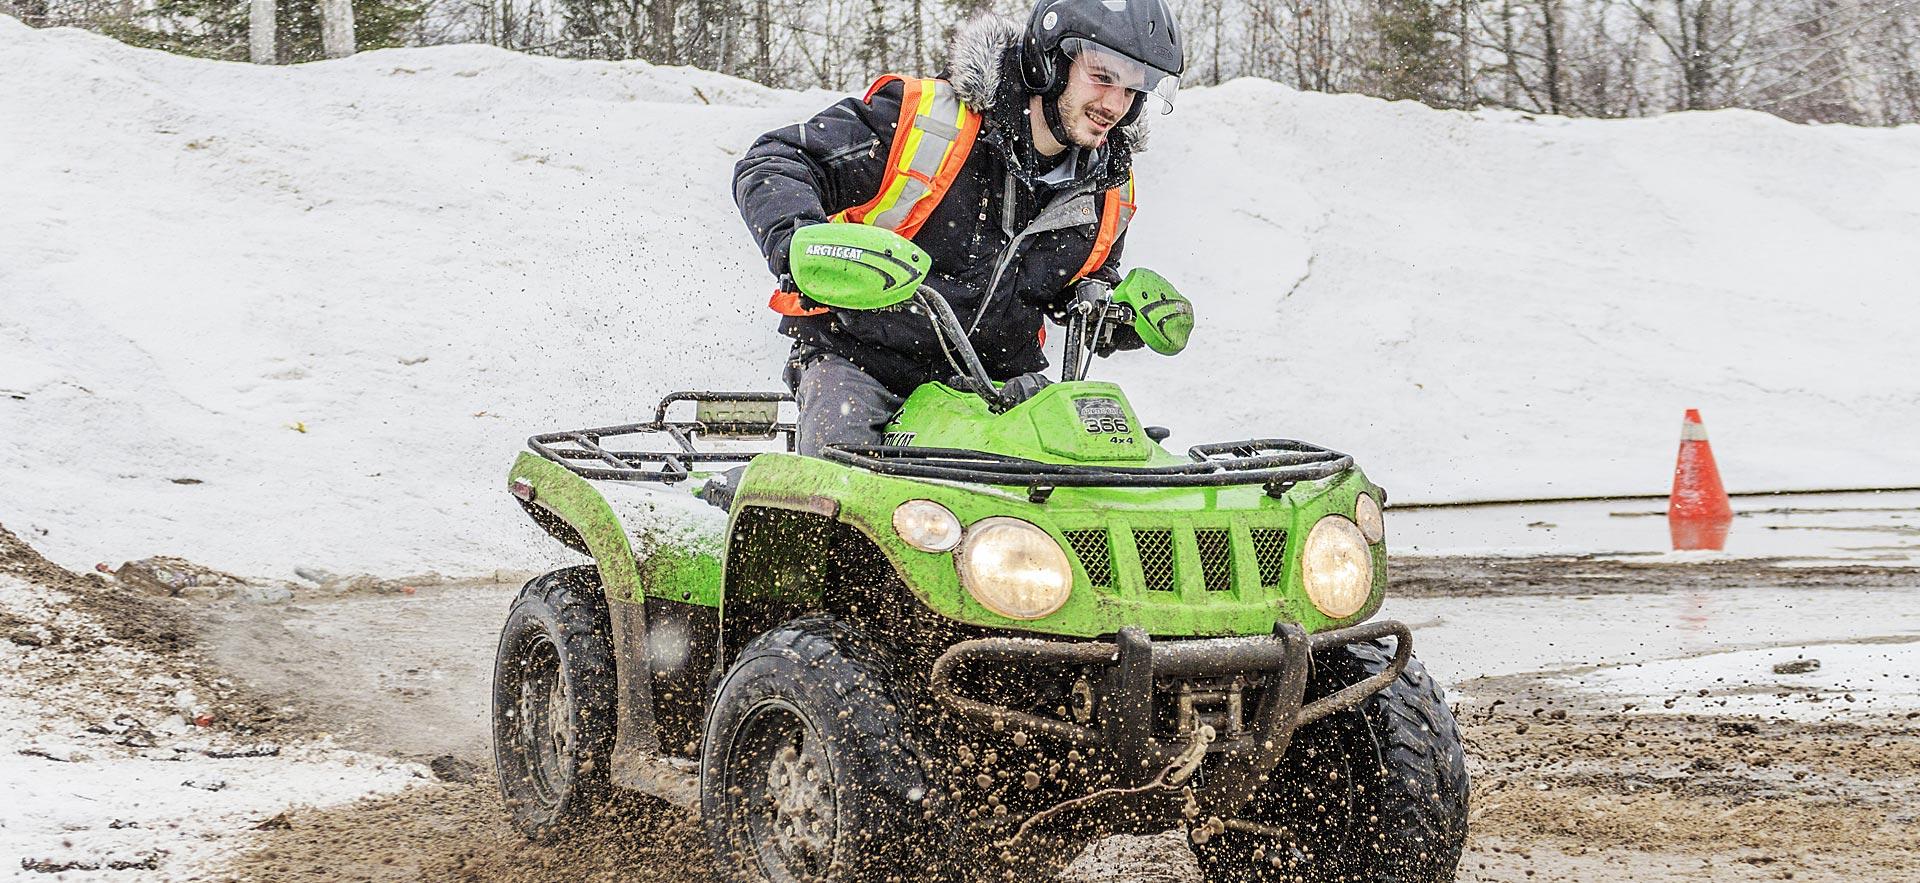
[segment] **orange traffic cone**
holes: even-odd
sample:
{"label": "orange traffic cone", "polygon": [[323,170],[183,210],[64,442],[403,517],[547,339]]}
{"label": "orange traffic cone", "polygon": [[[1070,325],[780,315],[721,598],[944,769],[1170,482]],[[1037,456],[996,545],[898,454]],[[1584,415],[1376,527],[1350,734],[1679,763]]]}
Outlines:
{"label": "orange traffic cone", "polygon": [[1729,499],[1717,469],[1698,409],[1687,409],[1683,423],[1682,434],[1668,511],[1671,538],[1674,550],[1723,550],[1733,517]]}

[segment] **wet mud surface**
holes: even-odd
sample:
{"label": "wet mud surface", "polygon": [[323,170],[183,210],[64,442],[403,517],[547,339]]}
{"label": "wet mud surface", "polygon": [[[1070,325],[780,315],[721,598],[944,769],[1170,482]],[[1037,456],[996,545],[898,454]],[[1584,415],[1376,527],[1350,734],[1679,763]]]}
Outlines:
{"label": "wet mud surface", "polygon": [[700,881],[709,879],[707,850],[700,831],[687,813],[638,796],[604,820],[605,824],[557,847],[530,843],[510,827],[496,786],[483,774],[468,781],[444,782],[400,795],[337,809],[289,813],[282,828],[260,833],[258,849],[234,860],[216,880],[288,883],[330,883],[334,881],[607,881]]}
{"label": "wet mud surface", "polygon": [[[1458,875],[1462,881],[1912,881],[1920,855],[1920,719],[1889,715],[1868,722],[1677,714],[1658,706],[1623,708],[1566,692],[1549,671],[1480,678],[1458,685],[1459,707],[1474,784],[1470,841]],[[430,763],[442,779],[400,795],[332,809],[290,812],[256,834],[257,849],[235,856],[213,879],[260,881],[673,881],[710,879],[703,836],[690,815],[647,798],[629,800],[605,827],[561,846],[531,845],[510,828],[490,774],[484,720],[494,636],[515,586],[423,588],[418,595],[313,600],[279,604],[215,603],[129,627],[151,642],[191,642],[228,676],[292,708],[301,727],[331,732],[348,745]],[[1866,568],[1774,568],[1764,564],[1641,564],[1585,559],[1449,559],[1396,559],[1394,593],[1412,597],[1648,593],[1765,587],[1920,588],[1915,571]],[[1181,835],[1108,840],[1088,851],[1066,880],[1199,881]]]}
{"label": "wet mud surface", "polygon": [[[1474,784],[1470,841],[1457,878],[1463,881],[1909,881],[1920,862],[1920,820],[1913,795],[1920,787],[1920,742],[1912,732],[1838,725],[1775,725],[1756,721],[1617,715],[1535,715],[1523,700],[1492,708],[1462,708]],[[447,784],[349,808],[290,815],[286,829],[262,833],[262,849],[235,861],[227,879],[286,881],[360,880],[497,881],[687,881],[708,879],[704,842],[691,816],[667,806],[644,801],[612,827],[560,848],[529,844],[510,829],[490,780]],[[1178,834],[1100,843],[1067,873],[1071,881],[1197,881],[1201,879]]]}
{"label": "wet mud surface", "polygon": [[1493,557],[1440,557],[1412,556],[1392,558],[1390,598],[1604,594],[1661,594],[1709,589],[1772,587],[1787,588],[1920,588],[1920,569],[1879,567],[1859,564],[1797,565],[1782,559],[1733,559],[1688,563],[1591,556]]}

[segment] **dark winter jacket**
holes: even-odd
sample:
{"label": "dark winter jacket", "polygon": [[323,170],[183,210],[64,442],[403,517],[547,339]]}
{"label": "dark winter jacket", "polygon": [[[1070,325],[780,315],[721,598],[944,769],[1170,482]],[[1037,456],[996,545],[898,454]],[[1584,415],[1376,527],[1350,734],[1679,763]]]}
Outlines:
{"label": "dark winter jacket", "polygon": [[[1016,54],[1019,27],[1006,18],[984,17],[961,29],[954,42],[947,77],[961,99],[984,117],[980,133],[960,175],[914,239],[932,258],[931,286],[948,298],[991,375],[1000,380],[1048,366],[1040,343],[1043,315],[1069,298],[1071,277],[1090,256],[1098,226],[1097,195],[1126,182],[1131,159],[1144,134],[1137,124],[1115,132],[1098,152],[1071,148],[1063,157],[1078,164],[1079,177],[1059,188],[1036,182],[1036,168],[1053,166],[1034,152]],[[776,276],[787,272],[788,243],[794,230],[870,200],[880,187],[898,120],[904,87],[896,81],[866,100],[846,98],[806,122],[762,135],[736,167],[734,197]],[[902,396],[923,382],[949,379],[954,373],[935,340],[928,319],[901,306],[885,311],[835,311],[820,316],[782,318],[780,331],[816,348],[843,355]],[[1084,200],[1083,224],[1021,235],[1042,209],[1064,200]],[[1117,283],[1123,235],[1093,278]]]}

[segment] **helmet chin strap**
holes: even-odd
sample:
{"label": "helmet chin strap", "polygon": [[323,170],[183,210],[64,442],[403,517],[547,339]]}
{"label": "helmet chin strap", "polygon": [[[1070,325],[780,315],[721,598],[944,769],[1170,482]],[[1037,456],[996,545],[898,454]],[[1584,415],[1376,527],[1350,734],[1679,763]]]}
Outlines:
{"label": "helmet chin strap", "polygon": [[1042,97],[1043,116],[1053,137],[1061,144],[1068,147],[1076,146],[1064,121],[1059,107],[1060,95],[1056,93]]}
{"label": "helmet chin strap", "polygon": [[1042,101],[1043,116],[1051,133],[1057,142],[1067,147],[1076,147],[1064,122],[1059,103],[1067,87],[1071,61],[1063,56],[1055,55],[1053,59],[1053,76],[1050,85],[1041,95]]}

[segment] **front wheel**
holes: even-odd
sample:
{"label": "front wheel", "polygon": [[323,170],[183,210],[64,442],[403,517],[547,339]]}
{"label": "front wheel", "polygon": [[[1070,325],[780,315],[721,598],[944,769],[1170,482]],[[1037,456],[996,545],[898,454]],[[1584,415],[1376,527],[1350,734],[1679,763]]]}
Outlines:
{"label": "front wheel", "polygon": [[[1467,831],[1468,779],[1458,727],[1439,686],[1416,659],[1410,659],[1399,677],[1352,709],[1326,717],[1301,730],[1267,783],[1237,815],[1251,826],[1228,830],[1194,847],[1208,881],[1349,881],[1355,883],[1443,883],[1453,881]],[[1325,695],[1389,668],[1393,654],[1381,642],[1358,642],[1314,655],[1315,675],[1309,697]]]}
{"label": "front wheel", "polygon": [[615,733],[615,673],[607,606],[595,568],[586,566],[558,570],[533,579],[524,587],[510,609],[497,651],[492,706],[494,753],[500,788],[514,826],[530,839],[546,842],[562,840],[609,808],[609,766]]}
{"label": "front wheel", "polygon": [[880,653],[853,628],[829,616],[809,616],[779,627],[753,640],[742,652],[717,690],[707,721],[701,759],[701,810],[722,878],[736,883],[885,880],[906,877],[912,819],[926,791],[908,736],[905,712]]}

